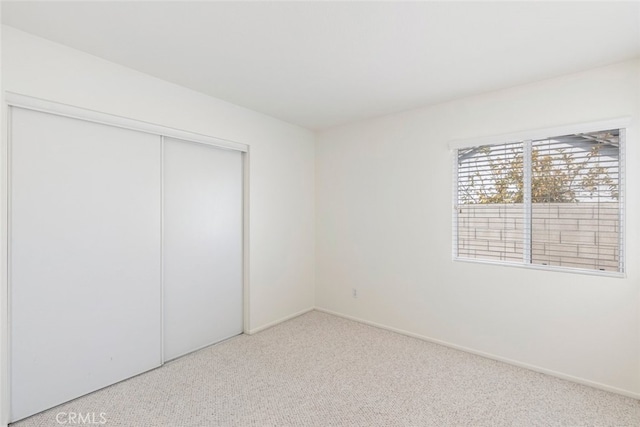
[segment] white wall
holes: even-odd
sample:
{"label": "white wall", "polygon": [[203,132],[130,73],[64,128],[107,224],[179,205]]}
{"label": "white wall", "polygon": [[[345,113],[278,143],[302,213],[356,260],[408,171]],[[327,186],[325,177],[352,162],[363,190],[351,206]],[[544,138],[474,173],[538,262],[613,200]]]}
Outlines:
{"label": "white wall", "polygon": [[[5,179],[7,166],[7,159],[6,144],[0,144],[0,275],[0,377],[0,426],[4,427],[8,420],[8,412],[9,402],[6,398],[8,389],[8,349],[6,345],[8,336],[8,328],[7,315],[8,309],[7,288],[7,238],[6,234],[7,228],[7,201],[5,196],[7,192],[6,188],[7,184]],[[4,106],[4,88],[2,83],[4,79],[4,62],[2,58],[2,44],[4,40],[0,30],[0,106]],[[0,111],[0,140],[2,142],[5,134],[7,117],[4,111]],[[2,7],[0,7],[0,23],[2,15]]]}
{"label": "white wall", "polygon": [[[436,106],[370,120],[321,132],[316,147],[316,307],[475,351],[549,372],[640,397],[639,259],[640,255],[640,149],[638,145],[640,112],[640,60],[463,99]],[[452,154],[447,147],[449,140],[485,136],[613,118],[632,115],[627,147],[627,244],[628,278],[619,279],[452,261]],[[358,288],[358,299],[351,298],[352,288]]]}
{"label": "white wall", "polygon": [[250,329],[254,330],[314,306],[314,134],[307,130],[184,88],[5,26],[2,37],[3,90],[45,99],[243,143],[250,146]]}

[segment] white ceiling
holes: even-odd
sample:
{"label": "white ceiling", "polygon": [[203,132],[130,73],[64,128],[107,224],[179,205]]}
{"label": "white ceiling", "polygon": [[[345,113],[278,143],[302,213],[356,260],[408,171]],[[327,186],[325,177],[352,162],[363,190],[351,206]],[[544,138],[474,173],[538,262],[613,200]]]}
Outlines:
{"label": "white ceiling", "polygon": [[640,56],[640,2],[215,2],[2,2],[2,19],[5,24],[210,95],[315,130],[591,68]]}

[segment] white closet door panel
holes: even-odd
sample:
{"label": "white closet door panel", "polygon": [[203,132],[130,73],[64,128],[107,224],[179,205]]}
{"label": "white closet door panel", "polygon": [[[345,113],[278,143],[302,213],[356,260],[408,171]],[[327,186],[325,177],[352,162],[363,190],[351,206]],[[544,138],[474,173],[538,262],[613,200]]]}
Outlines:
{"label": "white closet door panel", "polygon": [[17,420],[155,367],[161,365],[161,138],[157,136],[13,107],[11,129],[11,172],[10,313],[11,420]]}
{"label": "white closet door panel", "polygon": [[165,361],[242,332],[242,161],[240,152],[217,149],[211,146],[166,138],[164,149],[164,334]]}

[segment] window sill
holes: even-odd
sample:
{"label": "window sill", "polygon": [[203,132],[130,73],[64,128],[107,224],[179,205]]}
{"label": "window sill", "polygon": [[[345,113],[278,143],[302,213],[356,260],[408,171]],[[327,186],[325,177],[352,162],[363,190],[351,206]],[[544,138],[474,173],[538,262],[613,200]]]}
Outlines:
{"label": "window sill", "polygon": [[587,275],[604,277],[617,278],[623,279],[627,277],[625,272],[615,272],[607,271],[589,270],[577,268],[554,266],[549,266],[533,264],[527,264],[515,262],[499,261],[484,260],[469,258],[456,257],[454,256],[452,261],[491,265],[513,267],[536,270]]}

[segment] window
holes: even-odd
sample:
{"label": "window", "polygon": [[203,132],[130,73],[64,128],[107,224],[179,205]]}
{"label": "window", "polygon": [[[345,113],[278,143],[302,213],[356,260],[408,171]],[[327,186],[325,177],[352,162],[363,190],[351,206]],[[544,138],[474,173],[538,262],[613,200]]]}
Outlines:
{"label": "window", "polygon": [[454,173],[454,258],[510,263],[554,269],[560,268],[617,273],[624,273],[623,252],[623,159],[624,129],[612,129],[492,144],[464,146],[455,150]]}

